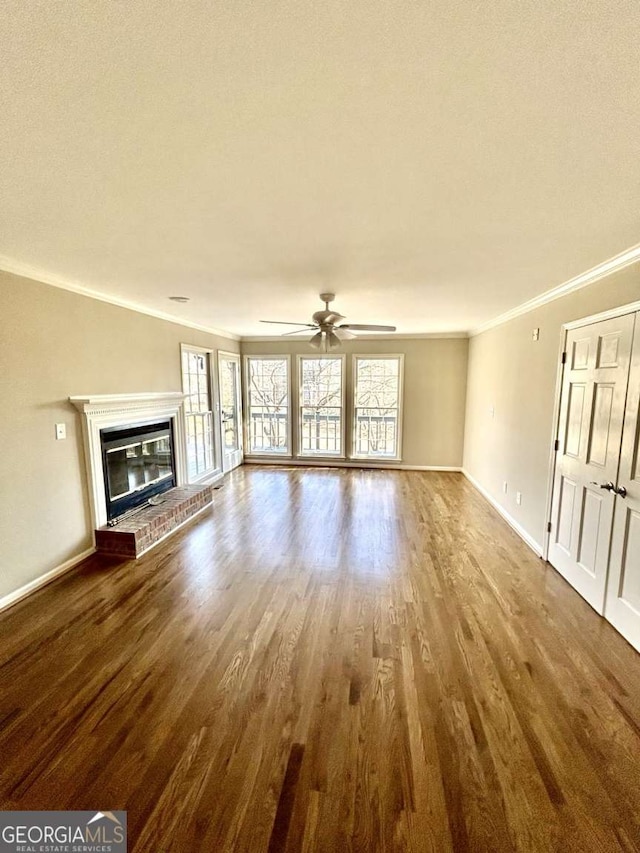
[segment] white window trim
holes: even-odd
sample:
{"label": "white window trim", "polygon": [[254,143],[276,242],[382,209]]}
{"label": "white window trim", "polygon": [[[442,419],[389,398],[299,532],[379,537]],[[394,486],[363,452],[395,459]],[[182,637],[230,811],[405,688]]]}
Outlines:
{"label": "white window trim", "polygon": [[185,460],[186,482],[193,484],[201,482],[221,473],[220,440],[219,427],[217,413],[219,408],[217,383],[215,377],[217,370],[217,358],[215,349],[186,343],[180,343],[180,371],[182,390],[185,395],[183,365],[183,356],[185,352],[195,352],[208,355],[209,389],[212,417],[212,467],[192,478],[188,475],[187,418],[186,406],[182,406],[182,414],[184,442],[183,452]]}
{"label": "white window trim", "polygon": [[[297,457],[304,459],[332,459],[343,460],[347,458],[345,445],[347,412],[346,411],[346,355],[342,353],[323,353],[319,354],[297,354],[297,393],[296,397],[298,442]],[[301,373],[302,363],[306,359],[341,359],[341,420],[340,439],[341,449],[340,453],[332,453],[324,451],[302,451],[302,407],[301,403],[302,393],[302,377]]]}
{"label": "white window trim", "polygon": [[[292,427],[293,412],[291,357],[289,354],[275,353],[273,354],[244,354],[243,359],[244,381],[243,398],[245,415],[244,420],[244,437],[245,457],[253,457],[281,459],[289,459],[293,457]],[[250,434],[250,426],[251,420],[249,366],[250,360],[283,360],[287,360],[287,383],[289,416],[287,420],[287,452],[280,452],[255,450],[251,447]]]}
{"label": "white window trim", "polygon": [[[370,354],[360,353],[354,354],[352,355],[351,434],[351,452],[349,459],[363,461],[398,462],[402,461],[403,416],[404,396],[404,353],[374,353]],[[399,366],[398,401],[398,414],[397,437],[396,456],[373,456],[355,453],[356,441],[356,416],[357,372],[358,360],[367,360],[373,359],[377,360],[388,359],[398,360]]]}

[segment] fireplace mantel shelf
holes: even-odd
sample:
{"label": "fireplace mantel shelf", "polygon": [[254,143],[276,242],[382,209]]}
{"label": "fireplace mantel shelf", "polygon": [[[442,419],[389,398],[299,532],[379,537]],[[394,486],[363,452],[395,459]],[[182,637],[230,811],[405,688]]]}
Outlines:
{"label": "fireplace mantel shelf", "polygon": [[69,401],[82,413],[110,413],[125,412],[142,408],[161,408],[168,404],[182,403],[186,395],[178,391],[170,391],[168,392],[157,392],[97,395],[81,395],[69,397]]}

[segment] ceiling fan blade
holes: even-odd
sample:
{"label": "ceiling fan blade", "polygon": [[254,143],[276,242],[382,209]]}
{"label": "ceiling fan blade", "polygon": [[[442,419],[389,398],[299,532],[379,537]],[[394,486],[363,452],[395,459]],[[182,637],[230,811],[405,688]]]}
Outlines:
{"label": "ceiling fan blade", "polygon": [[392,332],[396,331],[396,326],[377,325],[355,324],[343,324],[338,328],[342,329],[362,331]]}
{"label": "ceiling fan blade", "polygon": [[302,322],[298,323],[287,321],[276,321],[260,320],[261,323],[274,324],[284,324],[289,325],[304,326],[310,328],[316,328],[315,324],[306,324]]}
{"label": "ceiling fan blade", "polygon": [[334,330],[335,335],[340,339],[338,340],[343,340],[357,339],[357,335],[354,334],[348,330],[342,327],[336,327]]}
{"label": "ceiling fan blade", "polygon": [[316,326],[312,326],[310,327],[302,328],[290,331],[291,332],[284,333],[280,336],[289,336],[304,333],[308,334],[309,332],[309,328],[317,328]]}

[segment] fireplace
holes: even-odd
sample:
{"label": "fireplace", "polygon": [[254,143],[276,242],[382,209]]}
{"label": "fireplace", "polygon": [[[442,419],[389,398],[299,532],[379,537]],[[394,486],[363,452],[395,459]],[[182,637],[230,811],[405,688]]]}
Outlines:
{"label": "fireplace", "polygon": [[[93,528],[101,528],[117,515],[173,486],[184,486],[187,481],[183,409],[184,393],[171,391],[134,394],[74,396],[69,401],[81,412]],[[169,477],[168,467],[173,471]]]}
{"label": "fireplace", "polygon": [[146,504],[149,500],[176,485],[172,425],[170,420],[151,424],[118,426],[100,430],[107,516],[110,521],[133,508]]}

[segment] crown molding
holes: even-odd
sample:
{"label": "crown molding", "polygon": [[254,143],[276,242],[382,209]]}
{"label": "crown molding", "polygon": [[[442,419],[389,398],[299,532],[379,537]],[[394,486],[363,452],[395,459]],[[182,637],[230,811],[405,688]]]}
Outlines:
{"label": "crown molding", "polygon": [[0,255],[0,271],[16,275],[65,290],[109,304],[155,318],[190,328],[236,341],[240,341],[240,336],[230,332],[206,325],[195,323],[167,312],[159,311],[145,307],[135,302],[111,296],[49,272],[14,260],[4,255]]}
{"label": "crown molding", "polygon": [[481,325],[469,332],[469,337],[474,337],[493,328],[585,287],[611,274],[640,261],[640,243],[622,253],[600,264],[556,287],[551,289],[532,299],[527,301]]}
{"label": "crown molding", "polygon": [[[460,331],[461,332],[423,333],[407,333],[357,334],[357,340],[362,341],[389,341],[408,340],[431,339],[465,339],[469,337],[468,332]],[[277,342],[282,342],[284,335],[268,336],[263,335],[261,336],[243,335],[240,339],[240,343]],[[305,344],[309,340],[301,334],[300,337],[288,336],[289,341],[298,341]],[[344,341],[343,344],[347,344],[355,341]],[[313,330],[308,333],[311,334]]]}

